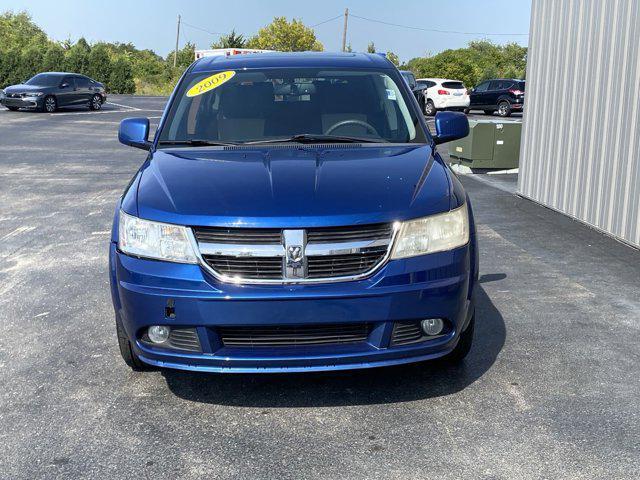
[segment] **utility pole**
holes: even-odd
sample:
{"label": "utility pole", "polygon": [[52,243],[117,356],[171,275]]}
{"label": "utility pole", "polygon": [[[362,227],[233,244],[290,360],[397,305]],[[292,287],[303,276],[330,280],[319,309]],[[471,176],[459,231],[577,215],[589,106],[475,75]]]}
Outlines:
{"label": "utility pole", "polygon": [[348,18],[349,12],[348,8],[345,9],[344,18],[344,24],[342,40],[342,51],[345,52],[346,50],[346,42],[347,32]]}
{"label": "utility pole", "polygon": [[177,65],[177,56],[179,41],[180,25],[181,21],[181,17],[182,16],[178,15],[177,20],[177,26],[176,41],[174,55],[174,61],[173,63],[174,69]]}

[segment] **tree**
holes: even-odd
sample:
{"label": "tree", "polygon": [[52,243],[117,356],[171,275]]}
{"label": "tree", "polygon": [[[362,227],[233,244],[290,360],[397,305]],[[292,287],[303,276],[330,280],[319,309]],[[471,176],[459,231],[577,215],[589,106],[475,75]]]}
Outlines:
{"label": "tree", "polygon": [[135,93],[136,89],[135,83],[133,77],[131,65],[127,58],[124,56],[119,56],[113,63],[111,70],[108,86],[110,93],[130,94]]}
{"label": "tree", "polygon": [[84,38],[80,38],[77,42],[66,51],[65,56],[65,69],[73,73],[88,74],[88,63],[90,51],[90,47]]}
{"label": "tree", "polygon": [[0,86],[6,86],[19,83],[23,80],[19,77],[20,73],[19,71],[21,59],[21,52],[18,47],[14,47],[4,52],[0,52]]}
{"label": "tree", "polygon": [[411,59],[407,64],[407,68],[414,72],[418,77],[443,77],[461,80],[468,86],[477,85],[480,81],[490,78],[506,77],[513,78],[524,78],[526,67],[526,61],[527,49],[514,43],[503,45],[498,45],[486,40],[470,41],[466,49],[446,50],[433,56]]}
{"label": "tree", "polygon": [[64,70],[64,49],[57,43],[52,42],[47,49],[45,53],[43,58],[42,69],[44,71],[60,71]]}
{"label": "tree", "polygon": [[33,45],[22,51],[18,76],[20,81],[24,81],[41,72],[43,61],[43,53],[40,47]]}
{"label": "tree", "polygon": [[88,57],[87,75],[96,80],[103,83],[107,83],[110,79],[111,69],[111,61],[107,47],[103,44],[95,44],[91,50]]}
{"label": "tree", "polygon": [[294,51],[323,51],[323,45],[317,40],[313,29],[306,26],[299,20],[294,19],[289,23],[285,17],[275,17],[272,23],[260,29],[257,35],[251,38],[247,44],[251,48],[291,52]]}
{"label": "tree", "polygon": [[0,50],[5,52],[13,48],[17,48],[21,51],[31,45],[47,46],[48,41],[47,36],[32,20],[29,14],[25,12],[15,14],[11,12],[0,13]]}
{"label": "tree", "polygon": [[234,28],[230,33],[226,35],[222,35],[218,41],[211,44],[211,48],[215,49],[220,48],[245,48],[247,41],[242,33],[237,35]]}
{"label": "tree", "polygon": [[370,41],[368,44],[367,49],[367,53],[376,53],[376,50],[375,45],[373,41]]}
{"label": "tree", "polygon": [[397,54],[393,53],[395,52],[388,51],[386,54],[387,59],[389,59],[397,68],[400,64],[400,60]]}
{"label": "tree", "polygon": [[82,37],[76,42],[75,46],[80,49],[84,51],[87,54],[89,54],[91,49],[90,45],[88,43],[84,37]]}
{"label": "tree", "polygon": [[[195,60],[195,44],[187,42],[183,48],[178,50],[177,59],[177,68],[183,71],[191,65]],[[171,65],[173,65],[174,51],[171,51],[166,58],[166,62]]]}

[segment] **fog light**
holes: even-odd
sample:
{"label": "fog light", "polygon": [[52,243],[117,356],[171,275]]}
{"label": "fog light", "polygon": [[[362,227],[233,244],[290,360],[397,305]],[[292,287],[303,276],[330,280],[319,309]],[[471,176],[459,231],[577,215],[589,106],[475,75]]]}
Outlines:
{"label": "fog light", "polygon": [[151,341],[158,344],[163,343],[168,339],[170,331],[170,327],[166,326],[155,325],[148,328],[148,336]]}
{"label": "fog light", "polygon": [[433,336],[440,334],[442,332],[444,325],[443,320],[439,318],[433,319],[426,319],[421,321],[421,327],[423,331],[426,335]]}

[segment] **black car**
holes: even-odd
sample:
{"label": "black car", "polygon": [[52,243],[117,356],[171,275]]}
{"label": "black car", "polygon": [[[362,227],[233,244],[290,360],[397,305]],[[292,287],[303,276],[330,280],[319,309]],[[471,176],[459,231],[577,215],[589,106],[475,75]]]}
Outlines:
{"label": "black car", "polygon": [[497,110],[499,116],[506,117],[510,116],[513,111],[523,111],[525,88],[525,81],[514,79],[493,79],[482,82],[470,91],[470,103],[469,110],[484,110],[485,114],[490,115]]}
{"label": "black car", "polygon": [[425,93],[428,87],[423,83],[417,82],[414,74],[410,71],[405,70],[401,70],[400,72],[403,78],[410,88],[419,104],[422,112],[425,113]]}
{"label": "black car", "polygon": [[4,96],[0,98],[0,103],[10,110],[15,111],[21,108],[35,109],[40,111],[55,112],[59,107],[78,106],[87,106],[92,110],[100,110],[107,97],[104,85],[83,75],[71,73],[53,72],[44,72],[36,75],[22,84],[7,87],[4,91]]}

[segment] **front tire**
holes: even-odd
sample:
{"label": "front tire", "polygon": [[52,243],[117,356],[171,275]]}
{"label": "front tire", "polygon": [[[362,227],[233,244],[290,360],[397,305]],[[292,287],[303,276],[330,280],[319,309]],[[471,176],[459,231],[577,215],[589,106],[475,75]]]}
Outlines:
{"label": "front tire", "polygon": [[470,109],[469,108],[465,108],[464,110],[463,108],[463,112],[468,115],[470,113]]}
{"label": "front tire", "polygon": [[437,112],[437,110],[432,100],[428,100],[426,103],[424,111],[426,116],[434,116]]}
{"label": "front tire", "polygon": [[469,323],[466,330],[461,333],[458,343],[454,349],[448,355],[444,357],[445,361],[455,364],[460,362],[467,356],[471,349],[473,342],[475,318],[475,313]]}
{"label": "front tire", "polygon": [[116,328],[119,347],[121,355],[125,363],[134,371],[142,371],[149,370],[149,366],[140,360],[137,354],[133,350],[131,343],[129,340],[119,319],[116,319]]}
{"label": "front tire", "polygon": [[57,109],[57,102],[54,96],[48,96],[44,99],[43,104],[42,111],[46,112],[47,113],[54,113]]}
{"label": "front tire", "polygon": [[89,106],[90,110],[96,111],[101,110],[102,106],[102,100],[100,96],[100,95],[95,94],[90,101]]}
{"label": "front tire", "polygon": [[501,101],[498,105],[498,115],[502,117],[510,117],[512,112],[510,103],[507,101]]}

